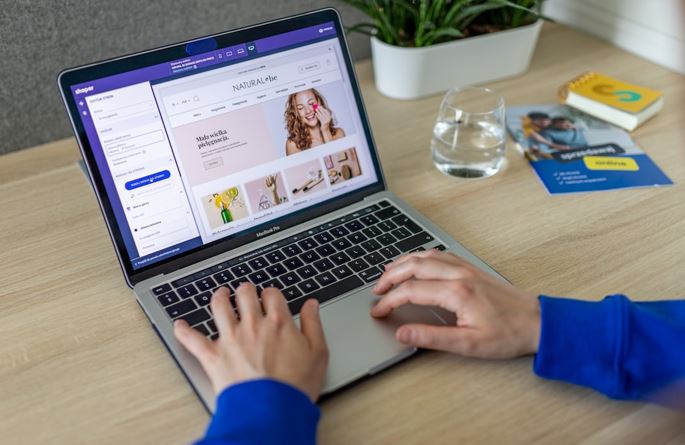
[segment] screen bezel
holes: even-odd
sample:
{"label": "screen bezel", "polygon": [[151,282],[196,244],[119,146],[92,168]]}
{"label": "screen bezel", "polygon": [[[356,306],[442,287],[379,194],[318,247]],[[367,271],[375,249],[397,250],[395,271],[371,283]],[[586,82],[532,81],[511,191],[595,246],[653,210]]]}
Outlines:
{"label": "screen bezel", "polygon": [[[333,7],[319,10],[187,41],[151,50],[66,70],[58,75],[58,84],[94,188],[120,263],[128,285],[132,287],[138,282],[157,275],[171,272],[257,240],[256,233],[277,224],[281,231],[359,201],[365,197],[386,189],[386,185],[347,44],[339,14]],[[247,42],[331,21],[335,23],[336,33],[341,49],[365,136],[378,180],[374,183],[330,199],[312,207],[299,210],[250,228],[243,232],[195,248],[168,259],[134,270],[127,250],[100,172],[98,168],[71,90],[71,86],[161,63],[173,61],[187,56],[186,47],[188,43],[213,38],[219,48]],[[261,240],[277,236],[277,233]]]}

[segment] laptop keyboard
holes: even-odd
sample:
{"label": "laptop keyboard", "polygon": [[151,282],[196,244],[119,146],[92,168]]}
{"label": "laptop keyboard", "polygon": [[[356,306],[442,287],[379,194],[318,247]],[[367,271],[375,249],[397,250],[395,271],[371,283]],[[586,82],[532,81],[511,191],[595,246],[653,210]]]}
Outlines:
{"label": "laptop keyboard", "polygon": [[[252,282],[259,291],[268,287],[276,287],[282,291],[293,315],[298,314],[305,301],[310,298],[315,298],[322,303],[377,280],[382,274],[382,266],[403,254],[424,249],[424,245],[433,242],[435,238],[386,200],[289,237],[272,244],[171,282],[159,285],[151,290],[172,320],[182,318],[205,335],[216,339],[217,330],[208,307],[213,291],[223,286],[230,288],[232,301],[236,288],[243,282]],[[439,244],[431,247],[444,250],[445,246]]]}

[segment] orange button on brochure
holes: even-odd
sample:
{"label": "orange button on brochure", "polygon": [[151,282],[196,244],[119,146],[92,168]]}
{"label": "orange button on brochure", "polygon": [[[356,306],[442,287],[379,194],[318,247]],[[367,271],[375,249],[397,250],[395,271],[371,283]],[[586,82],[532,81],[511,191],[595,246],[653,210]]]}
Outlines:
{"label": "orange button on brochure", "polygon": [[628,171],[638,171],[639,167],[637,163],[633,158],[623,157],[590,156],[585,156],[583,159],[586,167],[591,170],[605,170]]}

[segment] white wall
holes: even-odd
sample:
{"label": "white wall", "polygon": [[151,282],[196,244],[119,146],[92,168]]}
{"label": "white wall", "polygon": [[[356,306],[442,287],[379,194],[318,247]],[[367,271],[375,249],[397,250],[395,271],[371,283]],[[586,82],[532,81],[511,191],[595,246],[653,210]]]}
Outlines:
{"label": "white wall", "polygon": [[547,0],[544,4],[544,13],[557,21],[595,35],[637,55],[685,75],[685,0]]}

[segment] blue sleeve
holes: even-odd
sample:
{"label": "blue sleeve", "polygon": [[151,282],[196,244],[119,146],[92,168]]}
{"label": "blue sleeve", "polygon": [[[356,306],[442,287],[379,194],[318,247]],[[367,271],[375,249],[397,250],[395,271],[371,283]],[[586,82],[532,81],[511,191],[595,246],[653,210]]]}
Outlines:
{"label": "blue sleeve", "polygon": [[289,385],[274,380],[262,379],[233,385],[224,390],[218,397],[215,413],[203,439],[195,445],[254,445],[281,444],[314,445],[316,441],[316,430],[320,415],[319,409],[303,392]]}
{"label": "blue sleeve", "polygon": [[541,337],[534,365],[534,372],[541,377],[559,380],[590,387],[610,397],[620,399],[644,399],[661,389],[685,378],[685,300],[645,302],[632,302],[623,295],[612,295],[599,302],[593,302],[540,296],[541,320]]}

